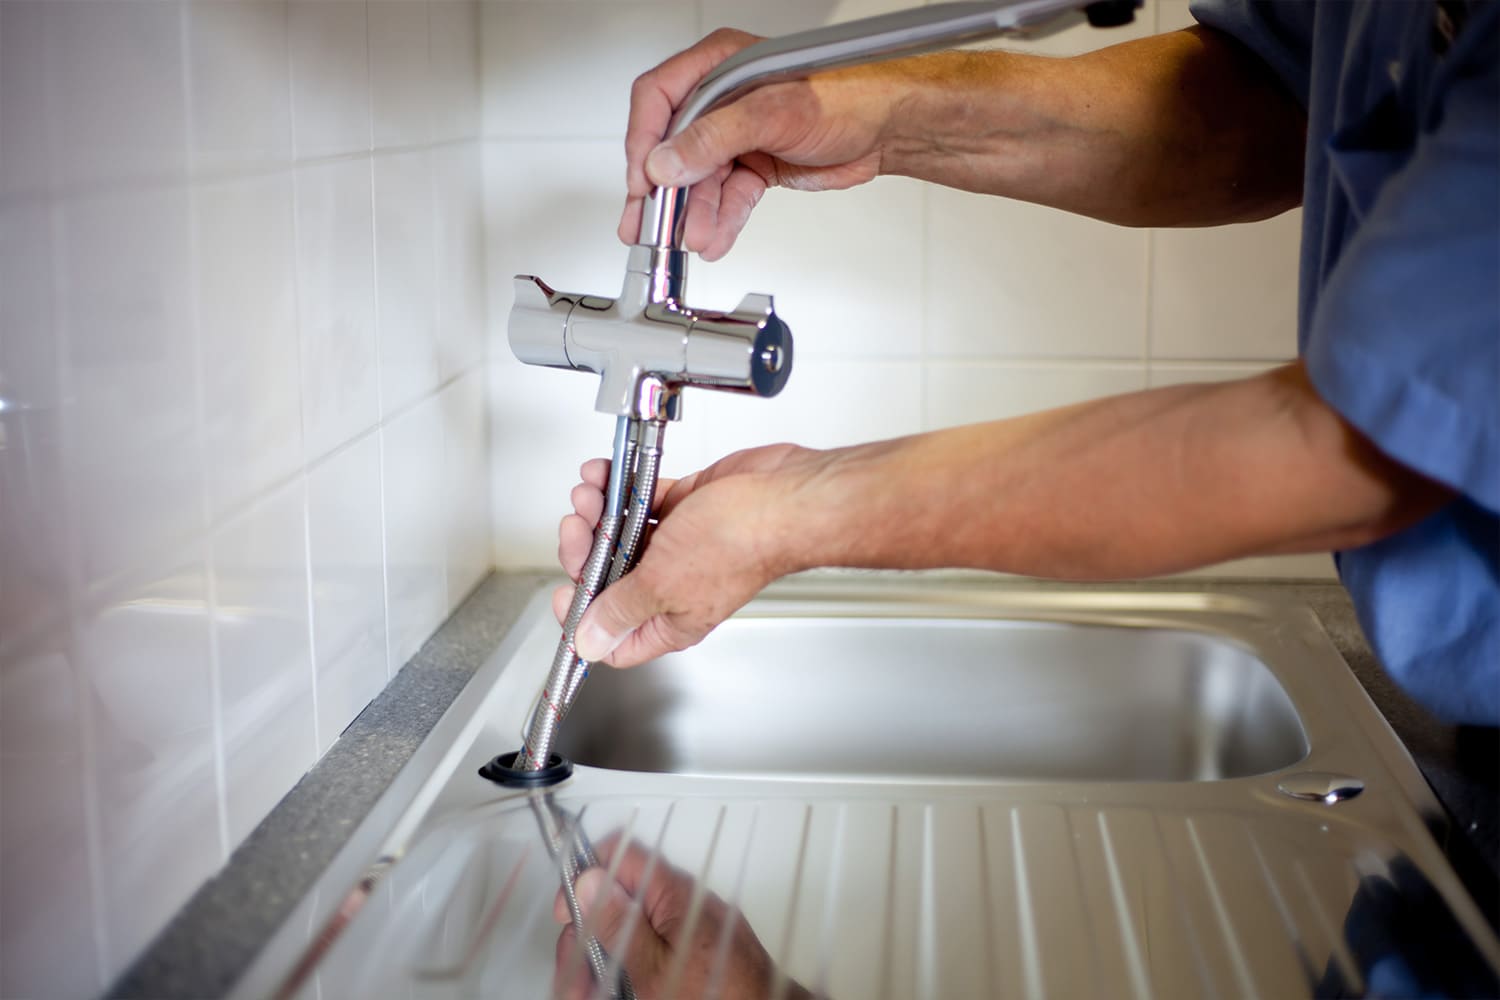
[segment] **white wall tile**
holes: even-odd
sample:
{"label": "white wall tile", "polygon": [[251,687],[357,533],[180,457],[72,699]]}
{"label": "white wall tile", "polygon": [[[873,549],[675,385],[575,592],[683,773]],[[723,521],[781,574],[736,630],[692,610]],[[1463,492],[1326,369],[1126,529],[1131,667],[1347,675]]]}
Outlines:
{"label": "white wall tile", "polygon": [[1156,13],[1156,28],[1159,33],[1189,27],[1197,23],[1190,11],[1190,0],[1152,0]]}
{"label": "white wall tile", "polygon": [[484,6],[483,41],[484,61],[483,112],[484,134],[489,137],[623,137],[631,83],[641,72],[697,41],[697,8],[693,2],[634,3],[611,0],[607,2],[531,3],[489,3]]}
{"label": "white wall tile", "polygon": [[439,381],[439,348],[437,328],[434,196],[428,151],[376,156],[374,163],[376,285],[383,412],[393,413],[436,388]]}
{"label": "white wall tile", "polygon": [[1024,203],[935,187],[929,194],[929,224],[926,244],[927,348],[932,357],[1144,358],[1146,233]]}
{"label": "white wall tile", "polygon": [[311,470],[308,476],[309,529],[313,614],[313,649],[316,666],[319,753],[326,751],[346,727],[381,689],[387,680],[386,633],[379,435],[370,433]]}
{"label": "white wall tile", "polygon": [[429,137],[433,105],[429,62],[428,3],[423,0],[373,0],[368,5],[368,20],[373,142],[376,149],[425,142]]}
{"label": "white wall tile", "polygon": [[81,749],[85,722],[78,675],[66,630],[60,628],[35,637],[29,648],[0,653],[0,886],[0,926],[0,996],[88,996],[102,988],[93,919],[94,896],[88,872],[88,828],[85,799],[89,791]]}
{"label": "white wall tile", "polygon": [[370,93],[365,3],[302,3],[289,5],[296,155],[305,159],[370,149],[371,141]]}
{"label": "white wall tile", "polygon": [[485,343],[485,286],[484,213],[478,147],[469,143],[433,149],[431,156],[434,190],[433,233],[436,267],[437,315],[441,374],[445,378],[466,370],[483,358]]}
{"label": "white wall tile", "polygon": [[239,843],[307,770],[316,758],[313,675],[310,648],[303,483],[298,479],[218,530],[212,541],[211,565],[214,589],[214,632],[218,663],[220,736],[224,767],[224,797],[230,843]]}
{"label": "white wall tile", "polygon": [[180,176],[187,167],[187,127],[182,68],[180,5],[161,2],[119,3],[108,0],[83,0],[51,5],[48,37],[49,89],[55,100],[56,158],[53,166],[64,182],[86,184],[126,178]]}
{"label": "white wall tile", "polygon": [[381,428],[384,472],[388,669],[392,675],[403,666],[442,621],[447,613],[446,527],[442,516],[447,507],[445,498],[443,409],[439,397],[430,397]]}
{"label": "white wall tile", "polygon": [[188,199],[182,190],[152,190],[83,200],[66,206],[63,225],[66,275],[64,379],[71,399],[68,445],[72,493],[77,498],[83,579],[94,583],[130,568],[139,568],[171,542],[182,541],[203,530],[202,467],[197,428],[196,363],[191,308]]}
{"label": "white wall tile", "polygon": [[301,393],[296,302],[293,178],[287,171],[205,185],[196,194],[198,311],[204,388],[204,440],[211,518],[216,520],[292,473],[301,463]]}
{"label": "white wall tile", "polygon": [[447,508],[443,518],[447,526],[446,549],[447,595],[450,609],[457,607],[486,575],[493,564],[489,525],[488,433],[486,407],[487,373],[482,369],[476,369],[447,385],[440,397],[444,427],[444,471]]}
{"label": "white wall tile", "polygon": [[702,0],[702,26],[705,33],[721,27],[729,27],[767,36],[775,36],[882,14],[917,6],[907,0],[767,0],[751,5],[731,0]]}
{"label": "white wall tile", "polygon": [[1163,229],[1154,231],[1151,273],[1151,356],[1186,359],[1288,359],[1296,355],[1298,269],[1301,211],[1295,210],[1259,223],[1201,229]]}
{"label": "white wall tile", "polygon": [[432,73],[432,103],[430,108],[432,135],[438,141],[473,137],[479,135],[480,91],[480,44],[481,36],[479,3],[468,0],[431,0],[429,8],[430,46]]}
{"label": "white wall tile", "polygon": [[1217,382],[1248,378],[1261,374],[1277,366],[1272,364],[1248,362],[1211,364],[1188,362],[1152,362],[1147,377],[1147,385],[1151,388],[1176,384]]}
{"label": "white wall tile", "polygon": [[509,356],[509,348],[503,346],[505,324],[513,299],[513,275],[520,273],[535,274],[557,289],[614,296],[619,292],[624,273],[627,251],[615,233],[624,203],[624,153],[619,143],[611,141],[542,141],[538,142],[487,142],[483,150],[483,169],[488,285],[488,313],[502,352]]}
{"label": "white wall tile", "polygon": [[1068,365],[934,362],[927,365],[924,425],[931,429],[1007,418],[1111,395],[1144,389],[1146,369],[1140,364],[1072,364]]}
{"label": "white wall tile", "polygon": [[922,243],[923,197],[920,185],[902,178],[881,178],[870,184],[840,192],[811,193],[774,190],[767,193],[735,247],[723,260],[710,264],[695,260],[690,267],[690,301],[699,307],[732,308],[746,292],[756,291],[774,294],[779,313],[793,329],[797,358],[853,357],[865,360],[892,357],[920,358],[922,349]]}
{"label": "white wall tile", "polygon": [[[609,455],[615,426],[614,417],[593,410],[598,379],[587,374],[522,365],[505,350],[491,359],[490,417],[492,530],[497,565],[556,568],[556,525],[569,510],[569,491],[579,480],[578,468],[586,459]],[[665,456],[677,454],[678,428],[668,429]],[[688,419],[694,419],[696,398],[689,400]]]}
{"label": "white wall tile", "polygon": [[196,0],[187,6],[192,145],[195,168],[217,169],[278,166],[290,161],[292,154],[292,123],[289,78],[288,12],[286,2]]}
{"label": "white wall tile", "polygon": [[203,553],[190,553],[167,570],[126,585],[87,616],[78,628],[78,654],[90,710],[93,794],[97,797],[109,966],[119,968],[129,962],[223,859],[215,775],[208,605]]}
{"label": "white wall tile", "polygon": [[319,457],[373,426],[379,418],[379,364],[374,312],[374,282],[371,166],[367,160],[355,159],[307,165],[297,170],[297,256],[300,303],[304,444],[309,459]]}
{"label": "white wall tile", "polygon": [[48,60],[47,31],[48,13],[55,5],[49,2],[29,2],[0,3],[0,195],[46,190],[54,180],[55,169],[53,127],[56,123],[49,104],[46,69]]}
{"label": "white wall tile", "polygon": [[53,211],[47,204],[19,205],[0,210],[0,401],[0,508],[0,657],[39,630],[56,627],[65,619],[69,593],[67,568],[72,564],[67,518],[59,363],[59,341],[53,313]]}
{"label": "white wall tile", "polygon": [[[482,193],[477,145],[449,141],[479,134],[477,4],[289,3],[279,0],[118,0],[62,3],[0,0],[0,561],[0,996],[97,994],[297,779],[389,676],[381,506],[388,483],[417,488],[396,534],[398,607],[409,653],[487,567]],[[421,167],[375,188],[369,150],[374,132]],[[393,434],[399,463],[382,467],[381,392],[411,418]],[[376,314],[376,202],[380,213],[385,358]],[[442,199],[429,179],[432,150],[440,148]],[[443,294],[446,340],[437,339],[437,294]],[[414,313],[416,331],[404,341],[395,331]]]}

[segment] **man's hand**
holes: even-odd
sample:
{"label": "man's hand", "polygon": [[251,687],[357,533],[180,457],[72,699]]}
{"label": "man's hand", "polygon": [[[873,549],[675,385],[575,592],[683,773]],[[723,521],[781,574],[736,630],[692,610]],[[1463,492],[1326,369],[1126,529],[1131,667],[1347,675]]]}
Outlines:
{"label": "man's hand", "polygon": [[727,57],[760,40],[759,36],[723,28],[639,77],[633,86],[626,140],[628,195],[618,234],[628,245],[638,240],[643,199],[655,186],[676,187],[691,185],[685,234],[685,246],[710,261],[728,252],[767,187],[780,186],[804,190],[844,189],[870,180],[879,172],[881,131],[893,100],[891,78],[872,68],[820,74],[810,79],[765,86],[699,118],[679,135],[663,143],[673,113],[704,76]]}
{"label": "man's hand", "polygon": [[[639,995],[694,997],[716,995],[727,999],[769,997],[779,975],[775,965],[740,912],[711,892],[704,892],[696,916],[692,916],[696,885],[689,876],[635,844],[626,845],[612,883],[606,870],[621,844],[614,836],[597,845],[600,866],[583,871],[574,886],[587,927],[613,957],[622,962]],[[557,940],[555,995],[580,1000],[593,994],[594,986],[561,892],[554,904],[554,918],[565,926]],[[787,1000],[800,1000],[811,996],[796,983],[788,983]]]}
{"label": "man's hand", "polygon": [[[656,513],[660,521],[634,571],[598,595],[581,621],[575,638],[580,657],[593,662],[607,657],[614,666],[629,666],[693,645],[775,578],[801,567],[790,561],[782,542],[784,519],[773,515],[797,508],[800,490],[824,467],[825,453],[780,444],[736,453],[691,476],[660,484]],[[576,582],[592,542],[592,533],[602,512],[610,462],[597,458],[582,466],[583,481],[571,493],[574,512],[563,519],[559,529],[559,560]],[[554,596],[554,610],[562,621],[573,591],[562,587]]]}

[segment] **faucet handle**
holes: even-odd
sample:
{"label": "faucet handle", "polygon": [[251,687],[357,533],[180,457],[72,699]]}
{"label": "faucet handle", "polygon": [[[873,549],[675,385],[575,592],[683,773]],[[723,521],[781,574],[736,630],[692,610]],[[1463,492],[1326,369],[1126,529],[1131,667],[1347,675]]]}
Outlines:
{"label": "faucet handle", "polygon": [[508,325],[508,340],[516,358],[527,364],[559,368],[574,368],[566,352],[566,333],[570,315],[581,296],[559,292],[535,275],[519,274],[514,277],[515,298]]}
{"label": "faucet handle", "polygon": [[684,370],[676,380],[684,383],[743,391],[766,397],[778,395],[791,375],[793,356],[793,339],[789,326],[776,314],[772,295],[752,293],[745,296],[734,310],[727,312],[692,311],[693,320],[687,340]]}

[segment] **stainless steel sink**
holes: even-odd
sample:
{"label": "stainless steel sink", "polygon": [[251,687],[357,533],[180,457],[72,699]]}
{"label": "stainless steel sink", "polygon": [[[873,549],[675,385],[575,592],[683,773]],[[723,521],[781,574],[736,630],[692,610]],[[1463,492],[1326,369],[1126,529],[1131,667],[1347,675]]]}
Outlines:
{"label": "stainless steel sink", "polygon": [[1170,629],[981,619],[809,617],[734,619],[695,648],[628,671],[596,670],[562,731],[558,750],[580,764],[631,771],[816,778],[1134,781],[1212,781],[1266,773],[1298,763],[1308,745],[1294,706],[1273,674],[1249,648],[1220,636]]}
{"label": "stainless steel sink", "polygon": [[1039,591],[929,577],[792,580],[767,592],[698,648],[630,671],[596,670],[563,727],[560,747],[578,763],[571,778],[544,792],[498,788],[475,773],[495,753],[514,748],[557,639],[545,589],[455,703],[319,885],[236,989],[234,996],[532,997],[550,994],[559,929],[551,917],[558,872],[538,833],[539,809],[564,809],[594,842],[619,834],[741,910],[782,974],[835,998],[1327,996],[1500,994],[1500,945],[1433,841],[1443,813],[1414,766],[1306,608],[1202,594],[1090,589]]}

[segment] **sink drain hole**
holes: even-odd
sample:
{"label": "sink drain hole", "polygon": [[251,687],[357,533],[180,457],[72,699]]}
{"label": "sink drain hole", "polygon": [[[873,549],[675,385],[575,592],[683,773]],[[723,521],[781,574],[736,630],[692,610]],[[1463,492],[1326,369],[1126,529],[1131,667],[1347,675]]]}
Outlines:
{"label": "sink drain hole", "polygon": [[560,782],[572,775],[573,763],[555,752],[548,756],[545,767],[539,770],[521,770],[513,767],[522,750],[517,750],[498,755],[477,771],[479,775],[491,781],[506,787],[546,787]]}

